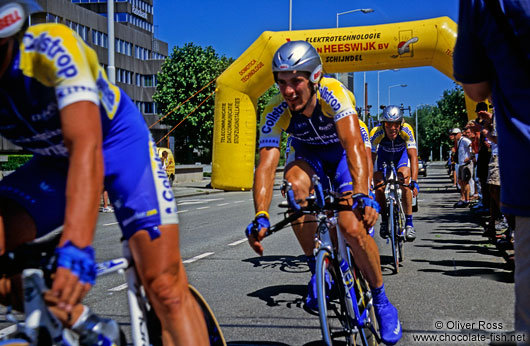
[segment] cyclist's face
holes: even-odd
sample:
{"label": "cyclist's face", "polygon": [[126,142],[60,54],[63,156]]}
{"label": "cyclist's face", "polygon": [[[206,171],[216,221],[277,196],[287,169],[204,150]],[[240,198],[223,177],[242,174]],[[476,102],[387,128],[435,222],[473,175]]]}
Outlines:
{"label": "cyclist's face", "polygon": [[395,140],[397,137],[399,133],[401,125],[399,122],[383,122],[386,135],[390,140]]}
{"label": "cyclist's face", "polygon": [[277,83],[281,93],[288,105],[291,111],[299,111],[303,110],[307,103],[310,102],[312,95],[311,89],[314,86],[309,81],[307,73],[287,71],[285,72],[279,72],[277,76]]}

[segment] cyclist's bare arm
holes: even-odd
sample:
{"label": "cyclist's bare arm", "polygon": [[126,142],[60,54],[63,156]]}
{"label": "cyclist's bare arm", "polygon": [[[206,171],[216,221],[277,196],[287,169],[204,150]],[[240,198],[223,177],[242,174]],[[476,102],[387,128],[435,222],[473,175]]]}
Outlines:
{"label": "cyclist's bare arm", "polygon": [[[102,133],[99,108],[96,104],[86,101],[80,101],[67,106],[61,110],[61,125],[65,144],[69,152],[69,165],[66,189],[66,207],[63,234],[59,245],[69,241],[81,249],[92,244],[98,213],[98,208],[100,195],[103,190],[103,167],[102,144]],[[51,291],[59,298],[59,306],[69,311],[75,303],[79,302],[90,288],[90,284],[81,284],[76,277],[68,270],[64,268],[58,268]]]}
{"label": "cyclist's bare arm", "polygon": [[[369,191],[367,182],[369,173],[368,164],[364,143],[362,138],[358,121],[357,115],[345,117],[336,122],[337,134],[342,145],[346,152],[348,165],[352,178],[354,194],[360,193],[368,195]],[[377,220],[378,214],[375,209],[367,207],[364,212],[363,218],[365,222],[369,227],[374,225]]]}
{"label": "cyclist's bare arm", "polygon": [[[268,212],[272,198],[275,175],[280,156],[280,152],[279,148],[273,147],[266,147],[259,150],[259,162],[256,168],[254,176],[253,192],[253,196],[255,211],[256,213],[262,211]],[[265,235],[266,229],[260,229],[257,239],[253,234],[249,235],[249,243],[255,252],[261,255],[263,254],[263,247],[260,242]]]}
{"label": "cyclist's bare arm", "polygon": [[342,145],[345,149],[349,168],[353,183],[353,194],[362,193],[368,195],[368,189],[367,184],[369,172],[364,143],[361,134],[357,115],[351,115],[343,118],[336,122],[337,134]]}
{"label": "cyclist's bare arm", "polygon": [[269,209],[272,198],[273,188],[277,165],[279,164],[280,152],[279,148],[273,147],[266,147],[259,150],[259,162],[256,168],[254,177],[253,194],[255,212],[262,211],[268,211]]}
{"label": "cyclist's bare arm", "polygon": [[[417,181],[418,177],[418,160],[417,149],[415,148],[410,148],[412,149],[407,149],[407,153],[410,161],[411,176],[411,180]],[[416,196],[418,192],[415,188],[413,193],[415,197]]]}

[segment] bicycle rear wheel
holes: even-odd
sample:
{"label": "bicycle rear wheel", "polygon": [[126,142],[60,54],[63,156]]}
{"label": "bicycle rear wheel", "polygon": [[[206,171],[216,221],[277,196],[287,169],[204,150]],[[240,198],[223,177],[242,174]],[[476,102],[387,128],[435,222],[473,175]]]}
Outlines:
{"label": "bicycle rear wheel", "polygon": [[[347,345],[355,345],[354,337],[351,326],[351,320],[349,319],[345,303],[344,290],[341,276],[337,275],[340,269],[335,267],[334,262],[329,252],[325,250],[320,250],[317,256],[316,263],[316,267],[317,292],[320,323],[323,341],[325,345],[332,346],[335,339],[343,338]],[[327,290],[326,275],[333,280],[332,290]]]}

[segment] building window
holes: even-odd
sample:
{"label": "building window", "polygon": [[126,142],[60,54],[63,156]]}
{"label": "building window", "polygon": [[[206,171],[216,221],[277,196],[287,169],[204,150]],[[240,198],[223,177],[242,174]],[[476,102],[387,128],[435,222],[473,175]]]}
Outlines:
{"label": "building window", "polygon": [[154,109],[153,104],[152,102],[145,102],[144,105],[144,113],[149,114],[150,114],[154,113]]}
{"label": "building window", "polygon": [[147,87],[152,87],[153,85],[153,83],[152,76],[148,75],[144,75],[143,77],[144,81],[144,86]]}

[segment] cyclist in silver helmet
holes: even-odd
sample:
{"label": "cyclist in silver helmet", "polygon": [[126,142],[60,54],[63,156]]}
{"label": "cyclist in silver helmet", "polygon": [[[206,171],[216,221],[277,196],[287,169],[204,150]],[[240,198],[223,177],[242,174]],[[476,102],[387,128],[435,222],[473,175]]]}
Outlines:
{"label": "cyclist in silver helmet", "polygon": [[[417,196],[419,190],[419,186],[417,182],[418,174],[418,156],[414,133],[412,128],[409,124],[405,123],[402,109],[398,106],[394,105],[390,105],[385,107],[379,119],[381,124],[373,129],[370,135],[372,146],[372,158],[374,163],[374,186],[383,181],[383,162],[393,161],[399,177],[405,184],[409,184],[412,190],[406,187],[402,187],[403,204],[406,216],[405,239],[408,241],[415,241],[416,235],[413,223],[412,210],[412,196]],[[382,215],[382,220],[380,226],[380,236],[387,239],[389,235],[388,226],[388,217],[383,209]],[[384,188],[380,188],[376,190],[376,199],[384,210],[385,204]]]}
{"label": "cyclist in silver helmet", "polygon": [[[143,118],[130,98],[118,87],[110,82],[94,51],[71,29],[57,22],[27,26],[27,16],[41,9],[35,0],[0,0],[0,135],[34,154],[32,159],[0,182],[0,256],[24,243],[43,236],[63,225],[63,232],[56,252],[57,268],[51,289],[52,308],[65,325],[74,329],[90,320],[86,307],[79,302],[95,282],[95,256],[92,244],[97,219],[100,196],[105,187],[112,202],[124,237],[128,242],[138,273],[161,324],[164,344],[209,345],[205,322],[200,308],[189,291],[184,265],[180,256],[178,238],[179,228],[174,197],[165,175],[158,174],[163,165],[156,154],[156,148]],[[0,281],[0,299],[3,303],[12,296],[10,281],[15,279],[2,277]]]}
{"label": "cyclist in silver helmet", "polygon": [[[255,215],[246,232],[251,247],[259,254],[263,254],[263,247],[260,242],[270,225],[268,212],[272,197],[275,173],[280,157],[280,142],[282,131],[289,134],[290,146],[283,178],[291,182],[296,200],[305,200],[312,190],[311,176],[317,174],[326,189],[330,181],[335,191],[351,197],[348,202],[352,207],[355,202],[363,206],[349,211],[340,211],[338,219],[339,225],[351,247],[360,267],[372,288],[377,317],[384,342],[393,345],[401,338],[401,326],[396,309],[387,299],[384,289],[378,248],[373,238],[366,232],[375,222],[378,216],[379,206],[368,195],[368,163],[355,106],[355,101],[349,96],[346,88],[336,79],[323,77],[322,62],[317,50],[310,44],[304,41],[292,41],[284,44],[274,53],[272,64],[272,73],[281,93],[271,99],[261,116],[259,148],[259,162],[255,170],[253,191]],[[292,227],[306,257],[313,276],[309,282],[306,306],[313,309],[317,308],[315,281],[314,237],[316,224],[310,215],[293,222]]]}

